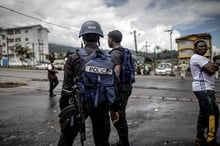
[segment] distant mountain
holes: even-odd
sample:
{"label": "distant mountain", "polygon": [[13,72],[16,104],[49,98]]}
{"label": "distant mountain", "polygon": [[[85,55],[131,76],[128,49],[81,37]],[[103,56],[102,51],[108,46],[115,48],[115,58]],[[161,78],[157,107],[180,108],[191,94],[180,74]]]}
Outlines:
{"label": "distant mountain", "polygon": [[59,44],[49,43],[49,53],[53,53],[52,52],[60,54],[60,53],[64,54],[68,52],[68,51],[73,52],[77,49],[79,48],[75,47],[74,47],[62,45]]}

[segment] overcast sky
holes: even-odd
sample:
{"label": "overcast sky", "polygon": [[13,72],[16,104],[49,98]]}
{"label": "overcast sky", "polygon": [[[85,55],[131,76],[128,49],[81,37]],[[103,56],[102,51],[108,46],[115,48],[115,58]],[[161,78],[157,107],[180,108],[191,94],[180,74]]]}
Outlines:
{"label": "overcast sky", "polygon": [[65,29],[23,16],[2,8],[0,6],[0,27],[7,28],[7,27],[24,26],[40,24],[45,27],[50,31],[49,36],[49,42],[73,46],[80,46],[81,41],[78,37],[80,27],[83,22],[87,20],[95,20],[99,22],[103,29],[105,37],[101,41],[101,46],[108,49],[107,40],[107,36],[108,32],[114,29],[120,30],[123,34],[122,46],[134,49],[134,40],[133,31],[136,30],[137,34],[138,50],[146,51],[146,42],[148,42],[147,52],[152,52],[156,44],[163,49],[170,49],[170,34],[164,30],[173,29],[172,39],[173,49],[177,49],[177,45],[174,39],[187,35],[199,33],[210,33],[212,36],[212,42],[214,50],[220,50],[220,0],[49,0],[0,0],[0,5],[40,19],[72,29]]}

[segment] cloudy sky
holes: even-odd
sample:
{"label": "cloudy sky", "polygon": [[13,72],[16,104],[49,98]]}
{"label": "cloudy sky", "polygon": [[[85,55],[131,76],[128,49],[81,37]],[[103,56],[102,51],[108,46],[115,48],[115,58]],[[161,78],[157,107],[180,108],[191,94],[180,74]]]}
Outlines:
{"label": "cloudy sky", "polygon": [[[214,50],[220,52],[220,0],[61,0],[52,0],[48,1],[44,0],[0,0],[0,27],[7,28],[7,27],[24,26],[40,24],[45,27],[50,31],[49,36],[49,42],[73,46],[80,46],[81,41],[78,37],[80,27],[83,22],[87,20],[95,20],[99,22],[103,29],[105,37],[101,41],[102,48],[108,48],[107,41],[107,36],[108,32],[114,29],[120,30],[123,34],[123,39],[122,46],[134,49],[134,38],[133,31],[136,30],[137,34],[138,50],[146,51],[146,42],[148,42],[147,52],[152,52],[154,47],[157,45],[164,49],[170,49],[170,34],[164,30],[173,30],[172,37],[172,49],[177,49],[177,46],[175,42],[175,38],[198,33],[210,33],[212,36],[212,42]],[[26,17],[1,7],[2,6],[14,10],[35,18],[39,18],[41,21]],[[48,24],[47,22],[54,23],[55,25]],[[58,27],[57,24],[65,28]]]}

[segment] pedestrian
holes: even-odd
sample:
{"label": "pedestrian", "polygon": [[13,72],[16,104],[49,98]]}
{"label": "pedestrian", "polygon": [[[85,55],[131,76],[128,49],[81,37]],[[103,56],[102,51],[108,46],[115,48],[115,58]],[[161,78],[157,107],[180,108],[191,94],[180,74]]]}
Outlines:
{"label": "pedestrian", "polygon": [[[114,70],[114,65],[110,59],[110,66],[112,63],[112,70],[103,68],[95,67],[94,66],[97,62],[93,64],[88,65],[86,64],[90,63],[89,59],[105,57],[99,47],[99,43],[100,37],[103,37],[103,33],[102,29],[100,25],[97,21],[90,20],[83,23],[80,30],[79,35],[82,39],[85,46],[69,56],[66,62],[64,70],[64,79],[62,88],[61,97],[59,103],[61,111],[64,111],[70,104],[70,99],[72,98],[72,94],[78,96],[73,93],[72,88],[76,85],[80,85],[80,93],[81,97],[80,98],[83,111],[82,115],[85,115],[85,119],[89,116],[91,120],[93,129],[93,134],[94,142],[96,146],[110,146],[109,138],[110,134],[110,117],[109,113],[111,108],[114,112],[113,113],[114,122],[118,120],[119,116],[118,111],[117,113],[118,107],[117,101],[114,101],[113,105],[109,105],[109,95],[105,95],[110,93],[115,96],[115,83],[113,86],[114,88],[109,89],[108,87],[102,88],[102,90],[99,88],[103,83],[108,85],[109,81],[108,82],[108,77],[116,77],[111,75]],[[71,123],[69,119],[62,119],[62,116],[60,120],[61,132],[60,138],[57,146],[72,146],[74,140],[78,134],[79,131],[81,135],[81,127],[77,123],[83,121],[74,121],[71,126],[67,125]],[[106,59],[104,59],[100,62],[101,66],[105,64]],[[100,71],[100,75],[96,77],[94,76],[89,78],[92,73],[94,75],[99,73]],[[85,84],[90,81],[91,87],[87,87]],[[82,51],[86,57],[86,59],[82,60]],[[78,107],[77,103],[73,103],[74,107]],[[78,82],[77,79],[85,81],[84,83],[82,82]],[[98,95],[98,99],[96,101],[96,95]],[[78,115],[74,115],[76,120]],[[108,53],[109,58],[111,59],[111,57]],[[87,76],[82,76],[86,74],[87,72]],[[87,65],[84,68],[83,65]],[[104,100],[99,100],[102,98]],[[104,73],[107,72],[107,75]],[[83,89],[83,93],[81,92]],[[99,92],[95,92],[98,90]],[[107,77],[105,76],[110,75]],[[92,80],[95,79],[95,81]]]}
{"label": "pedestrian", "polygon": [[185,74],[187,69],[187,65],[184,60],[180,66],[181,79],[185,79]]}
{"label": "pedestrian", "polygon": [[56,86],[57,86],[59,82],[58,83],[58,78],[56,74],[59,72],[55,69],[53,62],[54,64],[55,56],[56,55],[52,54],[49,56],[50,64],[49,62],[47,69],[48,67],[48,71],[49,87],[49,96],[52,97],[56,96],[53,91]]}
{"label": "pedestrian", "polygon": [[[200,110],[199,113],[197,124],[197,128],[196,145],[199,146],[218,146],[216,134],[217,132],[219,121],[219,111],[218,107],[216,103],[214,77],[215,72],[219,69],[218,68],[217,64],[211,62],[208,58],[204,56],[206,54],[207,50],[207,44],[205,40],[199,39],[198,40],[194,42],[194,55],[191,57],[190,62],[191,71],[193,79],[192,85],[192,89],[194,93],[198,100]],[[204,132],[206,131],[207,133]]]}
{"label": "pedestrian", "polygon": [[[111,49],[112,47],[112,49],[110,53],[112,57],[113,61],[114,65],[115,63],[116,76],[117,76],[119,81],[118,88],[118,95],[120,100],[119,115],[119,121],[114,124],[115,127],[118,133],[119,139],[119,141],[111,146],[129,146],[128,131],[128,127],[126,117],[126,108],[128,101],[128,99],[132,92],[132,82],[128,83],[123,83],[122,77],[123,78],[127,78],[131,75],[127,74],[127,75],[122,74],[126,72],[125,66],[123,66],[123,62],[125,61],[125,57],[123,52],[126,49],[121,46],[122,37],[122,33],[118,30],[114,30],[108,33],[108,44]],[[135,66],[134,69],[135,71]],[[125,77],[122,76],[127,76]]]}

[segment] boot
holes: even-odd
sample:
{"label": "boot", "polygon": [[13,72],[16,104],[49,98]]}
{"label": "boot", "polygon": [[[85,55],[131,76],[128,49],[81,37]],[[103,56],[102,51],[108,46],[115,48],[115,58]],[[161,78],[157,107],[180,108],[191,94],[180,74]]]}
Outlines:
{"label": "boot", "polygon": [[50,97],[52,97],[57,96],[52,92],[50,92]]}
{"label": "boot", "polygon": [[220,146],[220,144],[215,141],[210,141],[212,142],[207,142],[207,146]]}
{"label": "boot", "polygon": [[195,144],[196,142],[196,146],[208,146],[206,139],[204,137],[203,139],[196,137]]}

